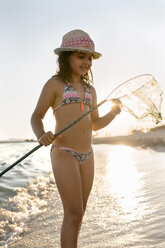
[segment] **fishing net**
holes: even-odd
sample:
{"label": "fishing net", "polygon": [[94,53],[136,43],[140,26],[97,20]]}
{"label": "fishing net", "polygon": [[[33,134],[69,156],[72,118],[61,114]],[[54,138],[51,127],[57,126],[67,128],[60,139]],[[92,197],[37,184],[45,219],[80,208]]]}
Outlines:
{"label": "fishing net", "polygon": [[162,121],[161,111],[161,107],[162,99],[163,92],[158,83],[152,75],[146,74],[134,78],[127,81],[122,84],[115,89],[108,97],[117,101],[121,103],[121,108],[126,111],[127,111],[136,118],[139,119],[144,119],[148,117],[150,117],[151,120],[157,124],[161,121]]}

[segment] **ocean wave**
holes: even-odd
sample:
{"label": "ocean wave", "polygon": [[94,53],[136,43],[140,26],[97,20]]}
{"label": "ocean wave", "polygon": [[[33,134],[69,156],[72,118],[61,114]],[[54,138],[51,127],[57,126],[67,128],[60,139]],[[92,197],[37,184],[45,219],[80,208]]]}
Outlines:
{"label": "ocean wave", "polygon": [[26,223],[36,217],[40,212],[46,211],[47,203],[47,196],[49,192],[53,190],[54,179],[51,172],[46,176],[40,176],[33,180],[28,183],[27,187],[19,187],[14,189],[16,195],[10,198],[0,206],[0,247],[6,248],[9,244],[13,242],[17,239],[19,239],[20,235],[26,231]]}

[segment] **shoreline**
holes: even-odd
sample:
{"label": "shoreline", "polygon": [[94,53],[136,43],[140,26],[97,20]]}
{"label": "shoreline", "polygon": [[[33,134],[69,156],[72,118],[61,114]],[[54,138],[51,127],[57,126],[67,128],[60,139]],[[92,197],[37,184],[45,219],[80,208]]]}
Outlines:
{"label": "shoreline", "polygon": [[35,143],[39,141],[35,140],[32,140],[28,139],[30,140],[26,139],[24,140],[2,140],[1,139],[0,144],[13,143]]}
{"label": "shoreline", "polygon": [[[164,146],[165,144],[165,125],[161,125],[163,126],[159,126],[152,129],[147,132],[143,132],[138,130],[135,130],[131,133],[133,134],[125,135],[111,136],[107,137],[103,136],[93,136],[92,139],[92,144],[107,144],[120,145],[118,144],[124,145],[135,146],[135,147],[139,146],[143,147],[154,146]],[[38,141],[34,139],[27,139],[29,138],[21,140],[17,139],[5,140],[0,140],[0,144],[11,143],[38,143]]]}
{"label": "shoreline", "polygon": [[[135,147],[139,146],[143,147],[150,146],[164,146],[165,144],[165,135],[161,136],[154,135],[146,133],[142,133],[144,134],[136,134],[124,136],[120,136],[102,137],[93,137],[92,140],[92,144],[103,144],[122,145],[135,146]],[[38,141],[36,140],[28,140],[30,141],[24,140],[15,140],[11,141],[0,141],[0,144],[25,143],[38,143]]]}
{"label": "shoreline", "polygon": [[165,144],[165,138],[159,137],[145,136],[133,135],[129,136],[125,136],[109,137],[98,137],[93,139],[93,144],[101,144],[124,145],[138,147],[138,146],[142,147],[155,146],[164,146]]}

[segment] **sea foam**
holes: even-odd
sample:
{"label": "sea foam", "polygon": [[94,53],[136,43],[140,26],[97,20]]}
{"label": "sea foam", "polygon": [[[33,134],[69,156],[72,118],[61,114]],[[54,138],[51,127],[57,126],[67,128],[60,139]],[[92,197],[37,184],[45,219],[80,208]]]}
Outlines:
{"label": "sea foam", "polygon": [[19,187],[14,189],[16,195],[10,198],[5,202],[2,205],[0,209],[0,247],[6,248],[11,243],[20,237],[20,234],[23,234],[24,231],[26,231],[26,222],[36,217],[40,212],[46,211],[47,203],[47,197],[48,193],[52,190],[54,182],[53,178],[51,173],[46,176],[40,176],[33,180],[28,183],[27,187]]}

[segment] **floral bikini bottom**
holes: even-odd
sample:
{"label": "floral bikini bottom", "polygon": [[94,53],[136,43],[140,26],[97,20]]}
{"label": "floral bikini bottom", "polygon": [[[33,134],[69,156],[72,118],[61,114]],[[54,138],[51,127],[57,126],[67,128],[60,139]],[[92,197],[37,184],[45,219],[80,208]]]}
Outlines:
{"label": "floral bikini bottom", "polygon": [[89,157],[92,152],[92,147],[89,152],[85,153],[81,153],[74,150],[70,148],[66,147],[59,146],[55,145],[52,145],[51,150],[51,152],[53,148],[57,148],[63,151],[65,151],[72,154],[78,161],[80,164],[84,163]]}

